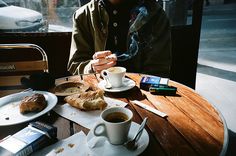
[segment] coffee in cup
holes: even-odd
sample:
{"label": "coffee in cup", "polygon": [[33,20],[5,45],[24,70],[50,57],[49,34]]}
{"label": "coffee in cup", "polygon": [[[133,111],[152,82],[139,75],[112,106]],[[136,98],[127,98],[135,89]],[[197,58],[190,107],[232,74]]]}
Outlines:
{"label": "coffee in cup", "polygon": [[123,122],[127,120],[128,120],[128,116],[125,114],[121,112],[114,112],[109,114],[105,117],[105,121],[115,123]]}
{"label": "coffee in cup", "polygon": [[[109,142],[112,144],[117,145],[124,144],[127,140],[133,114],[129,109],[121,107],[114,107],[104,110],[101,114],[102,123],[97,124],[93,130],[95,136],[103,136],[107,137]],[[99,127],[104,127],[101,129],[103,130],[98,132]]]}
{"label": "coffee in cup", "polygon": [[126,71],[126,68],[122,67],[113,67],[109,68],[107,70],[103,70],[101,73],[101,74],[103,78],[108,80],[112,86],[113,87],[117,88],[122,87],[123,83],[123,79],[125,75]]}
{"label": "coffee in cup", "polygon": [[122,68],[124,67],[112,67],[106,70],[109,71],[111,73],[120,73],[124,71]]}

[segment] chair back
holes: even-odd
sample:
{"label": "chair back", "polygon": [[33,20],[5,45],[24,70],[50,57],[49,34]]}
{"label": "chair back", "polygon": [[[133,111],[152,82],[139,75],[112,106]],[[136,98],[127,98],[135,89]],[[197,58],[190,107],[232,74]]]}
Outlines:
{"label": "chair back", "polygon": [[11,92],[11,90],[24,89],[24,87],[21,83],[21,81],[20,81],[22,77],[27,77],[33,73],[48,72],[48,61],[47,56],[44,50],[39,46],[34,44],[29,44],[21,43],[19,44],[0,44],[0,91],[3,90],[6,92],[6,90],[10,90],[8,91]]}

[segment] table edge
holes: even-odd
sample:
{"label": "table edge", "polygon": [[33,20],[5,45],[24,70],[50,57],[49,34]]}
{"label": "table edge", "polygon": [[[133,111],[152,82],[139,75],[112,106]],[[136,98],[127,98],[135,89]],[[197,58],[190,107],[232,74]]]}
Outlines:
{"label": "table edge", "polygon": [[224,126],[224,141],[222,149],[220,153],[220,156],[225,156],[227,152],[229,142],[228,127],[225,119],[221,112],[215,104],[211,103],[209,103],[207,99],[201,95],[193,89],[189,87],[184,84],[174,81],[170,79],[172,82],[177,83],[180,85],[181,85],[191,90],[197,94],[198,94],[205,100],[210,104],[211,104],[215,110],[216,110],[219,115],[219,116],[221,119]]}
{"label": "table edge", "polygon": [[225,156],[227,152],[229,142],[228,127],[226,121],[224,117],[217,107],[213,104],[211,102],[211,104],[214,108],[218,112],[221,119],[223,123],[224,127],[224,141],[223,146],[221,151],[220,156]]}

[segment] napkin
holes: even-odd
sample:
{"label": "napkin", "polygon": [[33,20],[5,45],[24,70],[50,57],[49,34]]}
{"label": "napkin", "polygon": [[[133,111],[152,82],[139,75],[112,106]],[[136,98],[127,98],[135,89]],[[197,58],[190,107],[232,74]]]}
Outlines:
{"label": "napkin", "polygon": [[[101,110],[89,111],[82,111],[69,105],[67,102],[66,104],[62,105],[57,105],[53,110],[58,114],[68,119],[77,123],[86,128],[91,129],[95,126],[95,124],[101,120],[100,118]],[[104,97],[104,99],[108,105],[107,108],[117,106],[124,107],[128,104],[122,101],[106,97]]]}
{"label": "napkin", "polygon": [[85,156],[89,155],[88,152],[89,150],[87,146],[86,139],[86,134],[85,136],[84,132],[80,131],[80,132],[73,135],[63,140],[61,140],[54,144],[47,147],[32,154],[34,156],[40,156],[44,155],[49,156],[57,156],[55,155],[62,156],[79,156],[77,155]]}
{"label": "napkin", "polygon": [[104,137],[97,137],[93,136],[92,138],[88,138],[88,135],[87,137],[87,148],[89,149],[88,152],[89,156],[91,155],[92,156],[136,156],[140,154],[141,152],[145,150],[146,146],[146,142],[143,139],[145,138],[140,139],[137,144],[138,144],[138,147],[134,151],[126,149],[126,147],[122,145],[114,145],[110,144],[106,138]]}

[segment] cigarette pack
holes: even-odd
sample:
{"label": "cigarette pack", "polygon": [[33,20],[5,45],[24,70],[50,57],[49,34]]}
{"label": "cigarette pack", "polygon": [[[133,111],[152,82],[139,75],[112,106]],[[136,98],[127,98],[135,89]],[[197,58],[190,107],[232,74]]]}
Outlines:
{"label": "cigarette pack", "polygon": [[140,87],[141,89],[149,91],[149,88],[152,86],[168,86],[168,83],[169,79],[167,78],[163,78],[156,76],[143,76],[140,82]]}
{"label": "cigarette pack", "polygon": [[32,122],[25,128],[11,136],[6,137],[6,138],[1,141],[0,142],[0,155],[3,156],[26,156],[35,151],[46,146],[55,142],[56,141],[57,129],[56,127],[40,122]]}

